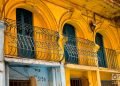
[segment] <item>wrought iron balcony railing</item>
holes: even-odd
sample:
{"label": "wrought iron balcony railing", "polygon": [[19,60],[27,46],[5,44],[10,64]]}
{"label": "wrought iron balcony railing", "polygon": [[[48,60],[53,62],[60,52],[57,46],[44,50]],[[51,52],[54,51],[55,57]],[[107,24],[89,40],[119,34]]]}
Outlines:
{"label": "wrought iron balcony railing", "polygon": [[107,66],[107,67],[111,69],[115,69],[119,70],[120,69],[119,66],[118,62],[119,64],[118,60],[116,50],[106,48],[105,50],[106,54]]}
{"label": "wrought iron balcony railing", "polygon": [[5,47],[4,52],[5,56],[11,57],[15,57],[32,58],[36,58],[42,60],[55,61],[59,61],[62,59],[60,58],[62,54],[61,55],[61,50],[58,44],[58,40],[59,36],[57,31],[52,30],[44,28],[34,26],[28,25],[30,24],[25,24],[21,26],[22,25],[17,22],[17,24],[16,25],[16,21],[9,19],[5,19],[6,26],[5,35]]}
{"label": "wrought iron balcony railing", "polygon": [[[99,53],[98,58],[98,62],[100,67],[103,67],[111,69],[117,69],[118,71],[119,68],[117,56],[117,54],[115,50],[106,48],[104,49],[105,48],[100,48],[98,52],[99,52],[98,55]],[[105,50],[102,52],[101,49]]]}
{"label": "wrought iron balcony railing", "polygon": [[66,63],[79,64],[79,65],[92,66],[97,66],[98,63],[97,60],[98,62],[97,57],[97,53],[95,51],[95,43],[86,39],[78,38],[69,37],[65,38],[68,39],[65,44],[64,46],[65,54],[64,52]]}

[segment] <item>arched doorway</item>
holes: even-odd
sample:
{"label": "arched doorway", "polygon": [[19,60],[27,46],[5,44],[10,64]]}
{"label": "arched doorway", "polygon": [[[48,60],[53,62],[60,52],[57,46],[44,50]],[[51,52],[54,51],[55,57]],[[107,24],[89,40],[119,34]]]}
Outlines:
{"label": "arched doorway", "polygon": [[18,42],[17,40],[18,44],[17,42],[18,50],[18,56],[28,58],[33,58],[34,56],[34,48],[33,33],[33,27],[32,23],[33,19],[32,20],[33,17],[32,12],[29,11],[21,8],[17,8],[16,11],[16,15],[17,29],[17,34]]}
{"label": "arched doorway", "polygon": [[76,45],[76,37],[75,30],[74,26],[73,26],[69,24],[65,24],[63,28],[63,34],[67,39],[67,40],[64,46],[64,53],[65,59],[67,63],[78,64],[78,53]]}
{"label": "arched doorway", "polygon": [[100,33],[96,33],[95,41],[97,45],[98,44],[100,48],[99,49],[97,53],[98,57],[98,62],[100,67],[107,67],[106,61],[106,57],[105,52],[103,41],[103,37]]}

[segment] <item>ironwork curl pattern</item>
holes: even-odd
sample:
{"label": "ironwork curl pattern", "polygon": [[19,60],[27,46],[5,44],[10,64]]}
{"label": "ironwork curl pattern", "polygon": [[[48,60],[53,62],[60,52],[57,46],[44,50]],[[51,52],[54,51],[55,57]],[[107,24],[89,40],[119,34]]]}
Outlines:
{"label": "ironwork curl pattern", "polygon": [[[90,66],[97,66],[97,60],[98,62],[97,57],[97,52],[93,49],[95,49],[95,43],[89,40],[81,38],[77,38],[76,36],[76,38],[71,36],[69,36],[69,38],[64,35],[66,37],[64,38],[69,40],[66,40],[66,41],[65,46],[65,47],[68,52],[66,53],[68,53],[68,57],[66,57],[67,59],[67,63],[71,63],[83,65]],[[66,42],[69,41],[71,42]]]}
{"label": "ironwork curl pattern", "polygon": [[107,66],[109,69],[120,70],[119,63],[118,65],[119,61],[118,63],[117,53],[116,50],[111,49],[107,48],[105,48],[106,59],[107,65]]}
{"label": "ironwork curl pattern", "polygon": [[[33,50],[35,54],[33,54],[35,58],[43,60],[54,61],[60,61],[61,59],[61,54],[62,56],[61,50],[58,44],[58,40],[59,36],[58,32],[53,30],[48,29],[35,26],[27,25],[29,24],[24,24],[24,26],[20,26],[22,25],[17,22],[17,23],[16,25],[16,21],[10,19],[6,19],[4,20],[6,25],[5,36],[5,55],[8,56],[14,57],[18,57],[18,49],[24,50],[23,51],[25,58],[28,55],[32,55]],[[27,35],[25,35],[17,33],[17,29],[18,27],[22,27],[20,29],[22,28],[22,30],[28,30],[25,32],[29,32],[29,34]],[[31,33],[33,33],[33,37],[32,38]],[[33,28],[33,32],[31,29],[29,28]]]}

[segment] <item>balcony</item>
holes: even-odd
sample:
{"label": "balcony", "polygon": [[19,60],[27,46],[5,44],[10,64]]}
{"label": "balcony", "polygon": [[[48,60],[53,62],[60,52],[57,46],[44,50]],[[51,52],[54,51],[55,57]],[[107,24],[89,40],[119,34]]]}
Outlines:
{"label": "balcony", "polygon": [[106,59],[107,57],[106,61],[107,59],[107,67],[111,69],[119,69],[118,60],[116,50],[106,48],[105,50],[106,54]]}
{"label": "balcony", "polygon": [[86,39],[78,38],[77,38],[70,37],[65,39],[68,39],[64,46],[65,50],[65,53],[64,54],[66,63],[71,64],[77,64],[87,66],[97,66],[98,62],[97,58],[97,54],[95,50],[95,43]]}
{"label": "balcony", "polygon": [[[61,55],[61,50],[58,44],[58,40],[59,36],[57,31],[54,31],[49,29],[33,26],[26,24],[23,25],[25,26],[21,26],[21,24],[16,24],[16,21],[9,19],[5,19],[6,23],[5,38],[5,43],[4,54],[6,57],[17,58],[26,58],[35,59],[51,61],[59,61],[62,59],[60,58],[62,54]],[[21,34],[21,29],[25,31],[26,32],[28,33],[25,35]],[[29,29],[32,28],[33,28],[33,30]],[[30,35],[33,34],[33,36]],[[18,32],[19,29],[19,34]]]}
{"label": "balcony", "polygon": [[[111,69],[118,70],[119,68],[118,62],[117,55],[116,51],[112,49],[105,48],[105,52],[104,52],[100,53],[100,55],[98,57],[98,62],[100,67],[103,67]],[[106,54],[103,55],[103,53],[104,53]],[[104,56],[104,59],[103,57]]]}

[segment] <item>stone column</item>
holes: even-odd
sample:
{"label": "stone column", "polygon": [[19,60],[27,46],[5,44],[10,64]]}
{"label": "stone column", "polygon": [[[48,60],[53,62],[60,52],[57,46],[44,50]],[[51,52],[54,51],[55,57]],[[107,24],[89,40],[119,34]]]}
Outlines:
{"label": "stone column", "polygon": [[0,19],[0,86],[5,86],[5,66],[3,52],[4,54],[4,48],[3,50],[4,46],[4,32],[5,26],[4,21],[1,21]]}

